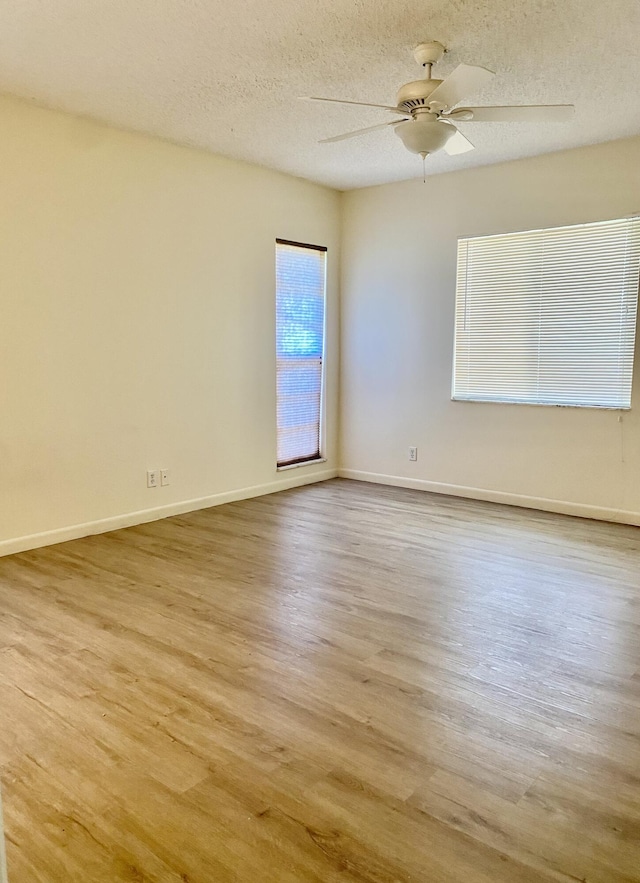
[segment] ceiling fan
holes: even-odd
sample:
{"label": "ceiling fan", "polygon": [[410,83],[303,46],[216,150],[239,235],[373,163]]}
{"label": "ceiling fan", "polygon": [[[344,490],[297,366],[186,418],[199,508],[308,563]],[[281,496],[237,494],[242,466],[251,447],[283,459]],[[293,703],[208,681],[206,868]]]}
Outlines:
{"label": "ceiling fan", "polygon": [[320,143],[331,143],[359,136],[383,128],[392,127],[407,149],[425,159],[427,155],[443,149],[449,155],[461,154],[474,149],[474,145],[455,127],[454,122],[534,122],[567,121],[574,113],[574,105],[557,105],[456,107],[466,95],[482,88],[494,77],[495,73],[483,67],[461,64],[444,80],[431,78],[432,66],[440,60],[446,50],[442,44],[436,41],[420,43],[414,50],[414,58],[426,71],[426,77],[403,85],[398,92],[396,106],[373,104],[329,98],[312,97],[308,100],[378,108],[396,114],[401,118],[322,140]]}

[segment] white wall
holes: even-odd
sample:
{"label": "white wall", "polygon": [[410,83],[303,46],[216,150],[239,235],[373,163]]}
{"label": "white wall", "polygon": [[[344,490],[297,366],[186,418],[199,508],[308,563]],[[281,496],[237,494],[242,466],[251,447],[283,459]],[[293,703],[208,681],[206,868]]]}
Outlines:
{"label": "white wall", "polygon": [[[0,102],[0,553],[10,551],[298,482],[335,474],[337,425],[337,276],[340,198],[336,192],[280,174],[36,108],[5,97]],[[275,466],[274,242],[278,237],[323,244],[329,247],[328,312],[327,463],[277,474]],[[147,490],[146,469],[169,468],[171,486]]]}
{"label": "white wall", "polygon": [[[640,212],[640,139],[636,138],[509,163],[430,177],[425,185],[419,180],[350,192],[343,197],[342,372],[341,399],[341,474],[351,476],[640,523],[640,371],[636,370],[633,407],[619,423],[619,413],[598,410],[454,402],[450,401],[457,237],[592,221]],[[407,445],[419,446],[418,463],[408,463]]]}
{"label": "white wall", "polygon": [[[640,376],[636,381],[633,409],[620,425],[616,412],[450,402],[456,236],[593,220],[640,211],[640,138],[517,162],[352,192],[341,197],[333,191],[280,174],[0,98],[0,554],[337,474],[338,382],[338,263],[343,222],[342,469],[344,474],[599,515],[640,521]],[[327,463],[278,473],[275,464],[274,241],[277,236],[329,246],[328,312]],[[149,490],[144,482],[147,468],[169,468],[171,486]],[[407,445],[419,445],[418,463],[407,462]]]}

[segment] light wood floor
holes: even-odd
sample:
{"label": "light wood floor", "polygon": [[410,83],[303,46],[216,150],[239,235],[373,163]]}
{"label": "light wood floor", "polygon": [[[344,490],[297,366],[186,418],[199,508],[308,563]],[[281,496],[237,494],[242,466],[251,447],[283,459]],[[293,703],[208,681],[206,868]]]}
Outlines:
{"label": "light wood floor", "polygon": [[178,883],[370,881],[374,883],[523,883],[527,881],[640,882],[640,530],[346,481],[334,481],[0,559],[0,758],[10,883],[116,883],[127,880]]}

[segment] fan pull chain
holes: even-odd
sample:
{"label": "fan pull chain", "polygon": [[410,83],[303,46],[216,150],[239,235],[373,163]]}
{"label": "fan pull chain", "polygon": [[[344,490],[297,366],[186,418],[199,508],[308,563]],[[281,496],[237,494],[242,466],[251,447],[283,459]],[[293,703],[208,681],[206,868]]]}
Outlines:
{"label": "fan pull chain", "polygon": [[426,153],[422,153],[419,155],[421,155],[423,163],[423,183],[426,184],[426,158],[427,154]]}

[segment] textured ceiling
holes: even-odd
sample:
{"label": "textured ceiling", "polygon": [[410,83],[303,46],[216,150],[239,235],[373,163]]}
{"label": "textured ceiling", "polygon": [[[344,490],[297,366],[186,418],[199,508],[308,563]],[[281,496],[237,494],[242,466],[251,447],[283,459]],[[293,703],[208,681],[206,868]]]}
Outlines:
{"label": "textured ceiling", "polygon": [[428,173],[496,162],[640,133],[640,0],[422,0],[134,0],[4,0],[0,5],[0,90],[53,107],[271,167],[343,189],[421,176],[421,159],[408,153],[390,129],[349,141],[319,146],[318,139],[390,119],[383,111],[299,102],[296,96],[319,95],[393,104],[398,86],[422,75],[410,52],[417,42],[436,38],[450,49],[434,73],[442,77],[462,61],[488,67],[498,74],[484,93],[468,97],[474,104],[575,103],[577,110],[574,122],[562,124],[459,124],[478,149],[458,158],[438,155],[428,159]]}

